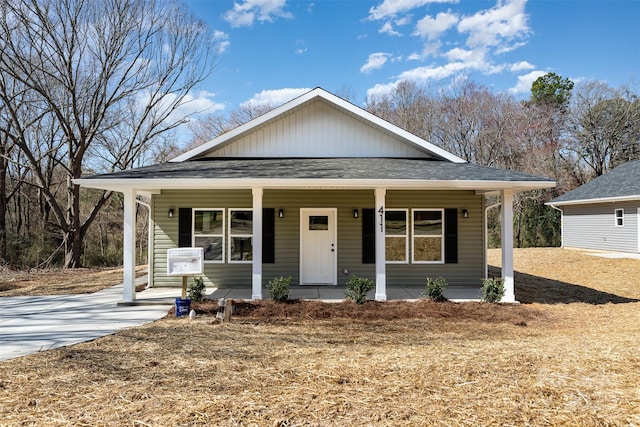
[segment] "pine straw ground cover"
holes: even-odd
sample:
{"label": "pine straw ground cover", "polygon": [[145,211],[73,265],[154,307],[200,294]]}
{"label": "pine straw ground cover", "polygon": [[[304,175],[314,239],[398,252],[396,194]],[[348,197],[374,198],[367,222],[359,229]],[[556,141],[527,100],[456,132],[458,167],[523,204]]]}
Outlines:
{"label": "pine straw ground cover", "polygon": [[[595,258],[576,251],[547,249],[516,251],[517,295],[525,295],[528,304],[515,305],[432,303],[427,301],[329,305],[316,302],[241,304],[231,323],[219,324],[205,314],[216,311],[213,303],[197,307],[201,314],[193,321],[171,317],[83,344],[52,350],[0,363],[0,425],[209,425],[232,426],[429,425],[640,426],[640,261]],[[565,271],[575,269],[575,277]]]}

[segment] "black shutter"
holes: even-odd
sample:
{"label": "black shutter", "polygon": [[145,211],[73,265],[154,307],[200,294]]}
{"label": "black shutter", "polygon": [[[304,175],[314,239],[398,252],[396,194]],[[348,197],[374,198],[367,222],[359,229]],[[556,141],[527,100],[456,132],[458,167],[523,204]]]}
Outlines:
{"label": "black shutter", "polygon": [[263,208],[263,219],[262,217],[263,224],[262,247],[262,263],[275,263],[275,208]]}
{"label": "black shutter", "polygon": [[178,247],[192,247],[192,208],[179,208],[178,217]]}
{"label": "black shutter", "polygon": [[445,263],[458,263],[458,211],[455,207],[454,209],[445,209],[444,227],[445,239]]}
{"label": "black shutter", "polygon": [[371,208],[362,208],[362,264],[375,264],[375,209]]}

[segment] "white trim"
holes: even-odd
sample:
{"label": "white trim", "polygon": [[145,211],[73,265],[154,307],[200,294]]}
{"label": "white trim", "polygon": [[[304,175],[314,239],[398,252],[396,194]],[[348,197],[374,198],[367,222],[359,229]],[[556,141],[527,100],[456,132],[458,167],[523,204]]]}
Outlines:
{"label": "white trim", "polygon": [[[385,264],[409,264],[409,238],[410,226],[411,228],[408,212],[408,208],[388,208],[384,211],[385,235]],[[390,235],[386,233],[386,214],[389,212],[405,212],[405,227],[406,231],[404,236],[398,235]],[[405,249],[404,260],[400,261],[390,261],[386,259],[386,246],[387,238],[394,238],[398,239],[402,238],[403,236],[405,240]]]}
{"label": "white trim", "polygon": [[[411,247],[412,251],[411,262],[414,264],[445,264],[445,259],[444,255],[445,249],[445,231],[444,233],[445,226],[444,222],[445,222],[444,208],[411,208]],[[440,212],[441,216],[441,233],[439,236],[433,235],[416,235],[414,225],[415,211],[425,211]],[[440,253],[441,259],[438,261],[415,261],[415,237],[430,238],[440,237],[441,241],[441,249]]]}
{"label": "white trim", "polygon": [[135,274],[136,232],[136,221],[135,217],[136,207],[136,190],[132,188],[124,191],[123,236],[123,302],[131,302],[135,301]]}
{"label": "white trim", "polygon": [[552,188],[556,186],[556,181],[526,181],[464,180],[413,180],[357,179],[353,180],[341,179],[213,179],[205,178],[157,179],[74,179],[74,184],[88,188],[92,188],[122,192],[128,188],[144,189],[140,191],[179,189],[250,189],[258,186],[265,189],[369,189],[382,187],[388,189],[462,190],[495,191],[509,189],[515,192],[546,188]]}
{"label": "white trim", "polygon": [[321,99],[328,103],[338,107],[364,121],[393,134],[409,143],[436,157],[456,163],[467,163],[463,159],[448,152],[378,117],[371,113],[320,88],[316,88],[258,117],[199,146],[171,160],[171,162],[180,162],[202,156],[209,152],[254,129],[259,128],[276,119],[314,100]]}
{"label": "white trim", "polygon": [[[225,212],[225,208],[221,208],[207,207],[198,208],[194,207],[192,210],[192,224],[191,228],[192,240],[192,247],[201,247],[195,243],[197,237],[221,237],[222,241],[222,246],[221,250],[222,258],[221,260],[204,260],[204,264],[221,264],[225,263],[225,221],[226,217]],[[218,211],[222,213],[222,219],[221,234],[200,234],[196,236],[195,229],[195,219],[196,211]]]}
{"label": "white trim", "polygon": [[338,218],[337,208],[328,208],[322,207],[312,208],[307,207],[299,209],[300,213],[300,221],[299,240],[300,238],[299,263],[300,285],[308,284],[313,286],[313,283],[306,283],[302,280],[305,279],[305,266],[309,261],[304,258],[304,247],[305,239],[308,234],[308,221],[303,220],[311,216],[328,214],[329,219],[329,232],[333,231],[332,239],[333,241],[332,246],[333,260],[332,258],[333,269],[331,272],[331,279],[330,284],[337,285],[337,276],[338,254],[337,240],[338,226],[337,222]]}
{"label": "white trim", "polygon": [[513,257],[513,192],[509,190],[503,190],[501,193],[501,240],[502,262],[502,277],[504,281],[505,292],[501,302],[515,302],[514,274]]}
{"label": "white trim", "polygon": [[[244,238],[250,238],[252,246],[254,245],[253,234],[232,234],[231,225],[232,227],[232,211],[245,211],[252,212],[252,228],[253,226],[253,208],[227,208],[227,212],[229,220],[227,222],[227,236],[228,240],[227,251],[227,262],[230,264],[249,264],[253,263],[253,260],[232,260],[231,254],[232,240],[233,237]],[[252,255],[253,257],[253,250]]]}
{"label": "white trim", "polygon": [[258,187],[252,189],[253,226],[253,242],[254,250],[252,266],[252,299],[262,299],[262,279],[263,267],[262,263],[263,259],[262,249],[263,223],[263,189]]}
{"label": "white trim", "polygon": [[571,201],[557,202],[549,202],[545,203],[546,205],[555,206],[575,205],[588,204],[603,203],[620,202],[640,200],[640,194],[636,195],[613,197],[585,199]]}
{"label": "white trim", "polygon": [[638,242],[638,253],[640,253],[640,206],[639,208],[638,206],[637,211],[636,230]]}
{"label": "white trim", "polygon": [[380,224],[376,224],[375,241],[375,260],[376,282],[375,301],[386,301],[387,297],[386,292],[386,272],[385,249],[385,225],[384,216],[386,201],[386,188],[380,187],[375,189],[375,214]]}

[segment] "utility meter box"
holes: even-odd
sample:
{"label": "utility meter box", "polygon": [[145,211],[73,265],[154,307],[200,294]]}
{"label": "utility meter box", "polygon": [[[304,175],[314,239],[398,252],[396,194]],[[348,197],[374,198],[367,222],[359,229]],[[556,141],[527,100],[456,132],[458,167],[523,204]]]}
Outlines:
{"label": "utility meter box", "polygon": [[168,249],[167,254],[167,275],[172,276],[178,276],[199,275],[204,273],[204,248],[200,247],[195,247],[193,248],[176,248]]}

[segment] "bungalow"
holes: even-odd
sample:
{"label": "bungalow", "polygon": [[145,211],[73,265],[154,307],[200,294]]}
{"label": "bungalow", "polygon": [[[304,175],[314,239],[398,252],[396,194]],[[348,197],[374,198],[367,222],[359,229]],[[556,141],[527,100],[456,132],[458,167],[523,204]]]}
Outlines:
{"label": "bungalow", "polygon": [[263,298],[263,286],[273,277],[290,275],[294,285],[344,285],[351,274],[375,280],[375,300],[386,301],[388,287],[424,285],[426,277],[444,276],[451,288],[465,290],[474,298],[479,297],[480,279],[486,275],[485,195],[500,194],[502,206],[502,261],[506,290],[503,301],[515,301],[512,248],[513,196],[516,192],[556,186],[554,181],[522,173],[474,165],[322,89],[317,88],[166,163],[75,180],[80,186],[124,192],[124,301],[134,301],[135,206],[137,194],[151,196],[150,279],[151,286],[180,286],[180,278],[167,274],[167,250],[176,247],[204,247],[205,279],[209,286],[246,286],[254,300]]}
{"label": "bungalow", "polygon": [[581,186],[546,203],[562,212],[562,247],[640,253],[640,160],[628,162],[597,178]]}

